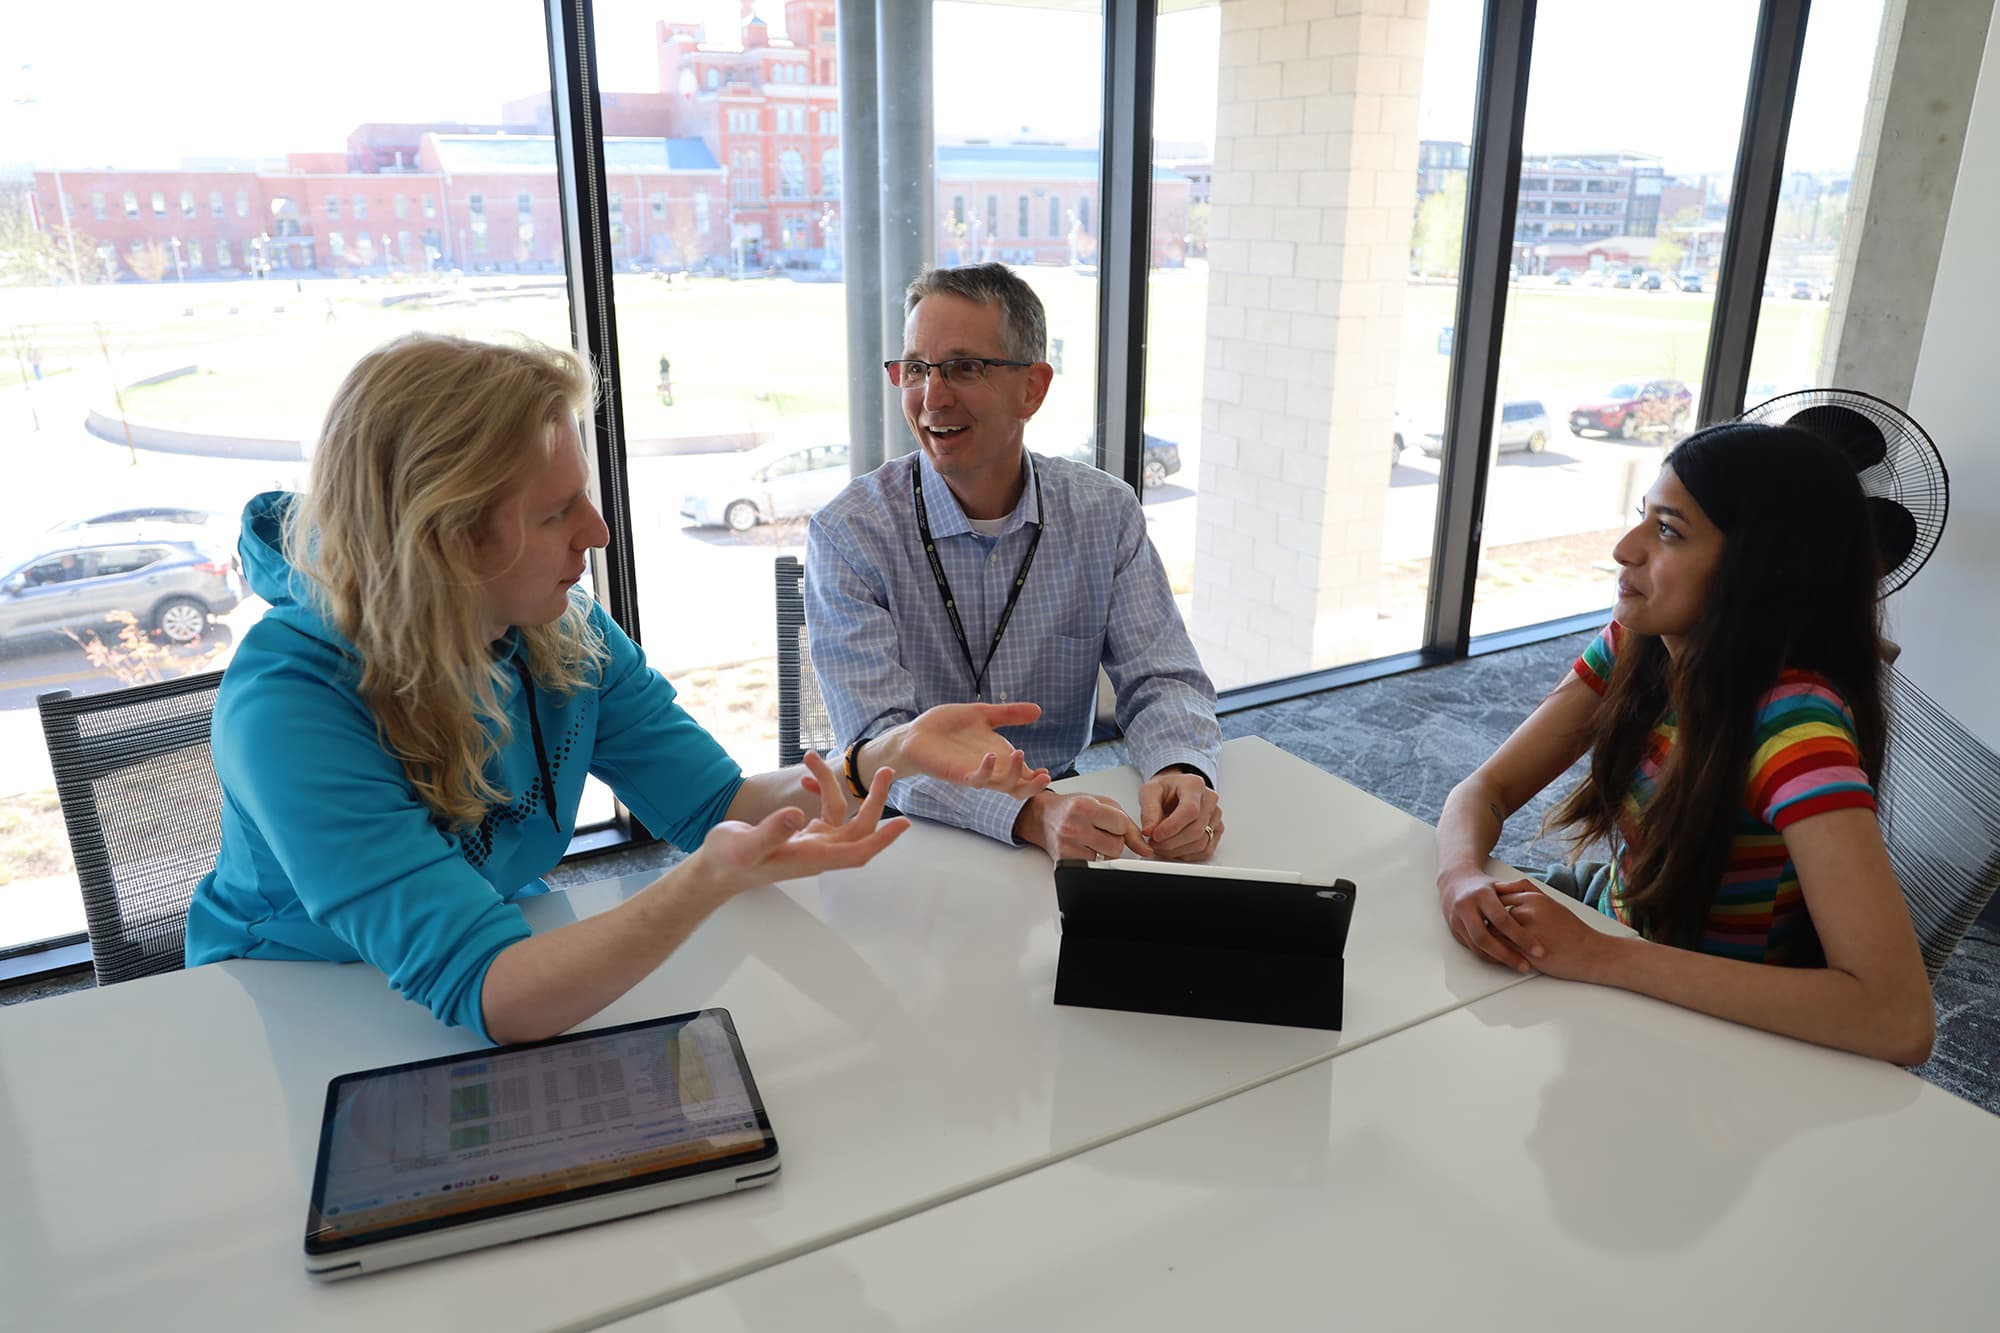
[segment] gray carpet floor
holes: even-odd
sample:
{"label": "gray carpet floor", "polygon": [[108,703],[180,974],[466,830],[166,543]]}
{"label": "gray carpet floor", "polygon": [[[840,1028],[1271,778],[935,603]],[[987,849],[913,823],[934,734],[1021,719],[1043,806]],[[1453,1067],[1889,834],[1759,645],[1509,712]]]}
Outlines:
{"label": "gray carpet floor", "polygon": [[[1566,638],[1227,715],[1223,720],[1224,737],[1259,736],[1427,822],[1435,822],[1450,787],[1480,762],[1560,679],[1589,636]],[[1934,986],[1939,1030],[1932,1058],[1916,1074],[1996,1114],[2000,1114],[2000,927],[1993,911],[1968,935]],[[1510,820],[1498,856],[1525,869],[1560,861],[1561,848],[1534,840],[1543,813],[1566,785],[1558,784]],[[550,878],[555,888],[639,869],[662,868],[680,858],[671,848],[653,847],[574,863]],[[0,988],[0,1006],[90,986],[87,972]],[[1089,771],[1126,762],[1120,743],[1097,745],[1079,759],[1078,768]]]}

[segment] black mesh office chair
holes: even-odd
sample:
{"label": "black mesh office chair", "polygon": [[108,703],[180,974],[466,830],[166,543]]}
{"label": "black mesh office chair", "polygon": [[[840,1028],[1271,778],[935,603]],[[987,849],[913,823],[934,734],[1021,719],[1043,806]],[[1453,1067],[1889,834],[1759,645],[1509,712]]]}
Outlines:
{"label": "black mesh office chair", "polygon": [[778,649],[779,727],[779,767],[800,764],[807,749],[824,753],[835,747],[836,739],[811,666],[805,617],[802,563],[794,556],[780,556],[775,563],[776,614]]}
{"label": "black mesh office chair", "polygon": [[210,752],[210,718],[222,672],[209,673],[76,699],[67,690],[42,694],[38,701],[58,793],[82,893],[97,983],[103,985],[181,968],[187,910],[196,884],[214,865],[219,844],[222,795]]}
{"label": "black mesh office chair", "polygon": [[1901,672],[1887,668],[1888,728],[1887,753],[1879,793],[1885,843],[1913,918],[1929,976],[1935,978],[2000,885],[2000,758],[1952,719]]}

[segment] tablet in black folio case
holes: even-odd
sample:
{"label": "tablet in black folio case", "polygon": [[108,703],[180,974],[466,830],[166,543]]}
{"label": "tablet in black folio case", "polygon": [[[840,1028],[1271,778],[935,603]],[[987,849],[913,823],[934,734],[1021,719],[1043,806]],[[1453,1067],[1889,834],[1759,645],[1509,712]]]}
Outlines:
{"label": "tablet in black folio case", "polygon": [[1273,872],[1205,867],[1169,867],[1157,862],[1062,860],[1056,866],[1055,879],[1062,931],[1055,1000],[1059,1004],[1327,1029],[1342,1026],[1343,955],[1356,891],[1351,881],[1309,882],[1294,876],[1269,877]]}

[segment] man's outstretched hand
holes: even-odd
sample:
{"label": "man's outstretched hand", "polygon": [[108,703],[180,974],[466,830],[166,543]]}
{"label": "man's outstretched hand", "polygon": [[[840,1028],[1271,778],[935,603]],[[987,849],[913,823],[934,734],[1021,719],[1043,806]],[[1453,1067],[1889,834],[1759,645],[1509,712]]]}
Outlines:
{"label": "man's outstretched hand", "polygon": [[1029,768],[1025,755],[998,732],[998,728],[1031,724],[1042,712],[1036,703],[972,703],[939,705],[867,742],[859,759],[863,773],[877,766],[891,767],[903,776],[927,776],[960,785],[1003,792],[1016,799],[1027,799],[1047,788],[1051,776],[1046,768]]}

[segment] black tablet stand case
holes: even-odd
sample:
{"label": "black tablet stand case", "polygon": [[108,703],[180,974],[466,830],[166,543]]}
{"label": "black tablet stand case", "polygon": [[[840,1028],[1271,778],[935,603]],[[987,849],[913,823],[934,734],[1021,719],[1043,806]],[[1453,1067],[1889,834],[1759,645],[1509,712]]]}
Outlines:
{"label": "black tablet stand case", "polygon": [[1059,1004],[1336,1030],[1342,1026],[1343,955],[1356,887],[1344,878],[1326,886],[1125,871],[1068,859],[1057,864],[1055,876],[1062,935],[1054,1001]]}

